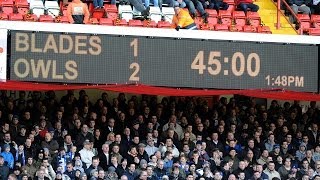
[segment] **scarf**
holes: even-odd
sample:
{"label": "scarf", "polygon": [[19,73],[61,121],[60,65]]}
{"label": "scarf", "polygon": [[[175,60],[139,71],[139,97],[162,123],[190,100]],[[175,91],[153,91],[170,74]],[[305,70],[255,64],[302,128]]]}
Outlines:
{"label": "scarf", "polygon": [[[22,162],[20,162],[23,167],[25,164],[25,154],[23,150],[22,155]],[[19,159],[19,151],[16,152],[16,157],[15,158],[17,162]]]}

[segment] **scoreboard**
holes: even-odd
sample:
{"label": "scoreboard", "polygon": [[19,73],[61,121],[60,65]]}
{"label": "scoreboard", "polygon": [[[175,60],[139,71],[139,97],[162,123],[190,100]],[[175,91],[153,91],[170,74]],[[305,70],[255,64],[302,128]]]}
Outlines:
{"label": "scoreboard", "polygon": [[[206,32],[208,36],[202,31],[181,31],[182,36],[172,29],[163,30],[163,33],[156,29],[157,35],[150,29],[152,35],[148,35],[149,28],[112,27],[124,31],[103,32],[98,25],[97,33],[92,33],[92,29],[82,33],[74,32],[70,29],[65,32],[50,29],[38,31],[33,31],[28,28],[18,28],[10,30],[10,41],[9,76],[10,80],[46,82],[105,84],[129,84],[138,83],[155,86],[161,86],[195,88],[236,89],[279,88],[307,92],[317,92],[319,85],[319,47],[317,37],[298,36],[265,35],[245,33],[236,33],[243,35],[242,40],[232,32]],[[228,38],[217,38],[217,34],[231,36]],[[142,30],[139,36],[138,30]],[[284,36],[289,40],[283,40]],[[63,25],[67,27],[74,25]],[[82,27],[91,25],[80,25]],[[80,31],[77,27],[75,31]],[[211,39],[211,35],[216,37]]]}

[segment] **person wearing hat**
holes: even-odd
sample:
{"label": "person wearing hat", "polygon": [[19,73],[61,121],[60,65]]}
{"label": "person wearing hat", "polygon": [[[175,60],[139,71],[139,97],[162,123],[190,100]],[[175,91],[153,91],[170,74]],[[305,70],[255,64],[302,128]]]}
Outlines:
{"label": "person wearing hat", "polygon": [[271,156],[274,158],[272,159],[276,159],[277,156],[280,156],[280,145],[279,144],[275,144],[273,147],[273,151],[270,153],[270,157]]}
{"label": "person wearing hat", "polygon": [[302,142],[299,146],[299,148],[296,152],[295,156],[300,163],[306,156],[306,144]]}
{"label": "person wearing hat", "polygon": [[172,23],[172,28],[175,28],[178,32],[180,29],[197,30],[197,27],[194,21],[190,15],[189,12],[181,8],[180,9],[180,4],[177,2],[174,3],[174,7],[175,15],[173,16]]}
{"label": "person wearing hat", "polygon": [[6,161],[8,166],[10,169],[13,169],[14,162],[14,158],[11,152],[10,151],[10,145],[8,144],[4,144],[4,150],[1,154],[1,155],[4,159],[5,163]]}
{"label": "person wearing hat", "polygon": [[145,159],[141,159],[139,163],[139,166],[136,170],[137,174],[140,174],[142,172],[140,171],[145,171],[148,165],[146,160]]}
{"label": "person wearing hat", "polygon": [[236,169],[240,161],[238,157],[237,158],[237,153],[235,148],[230,148],[229,151],[228,155],[224,157],[223,161],[228,162],[231,160],[232,162],[233,160],[233,164],[231,168],[233,170],[235,170]]}
{"label": "person wearing hat", "polygon": [[94,156],[94,154],[92,150],[91,149],[91,145],[92,145],[90,141],[89,140],[85,140],[83,144],[83,146],[84,146],[82,150],[79,151],[81,158],[81,159],[86,165],[86,167],[90,167],[92,163],[92,159]]}
{"label": "person wearing hat", "polygon": [[87,180],[87,176],[86,173],[81,173],[80,176],[80,180]]}

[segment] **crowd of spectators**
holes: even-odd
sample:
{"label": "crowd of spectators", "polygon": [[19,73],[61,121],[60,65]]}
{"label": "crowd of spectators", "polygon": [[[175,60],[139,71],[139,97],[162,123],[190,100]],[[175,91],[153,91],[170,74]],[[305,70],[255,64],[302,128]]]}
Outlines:
{"label": "crowd of spectators", "polygon": [[311,102],[307,112],[303,112],[297,100],[291,105],[288,101],[281,106],[274,99],[270,106],[256,104],[255,98],[249,98],[244,102],[231,97],[229,101],[223,97],[209,107],[207,101],[200,97],[164,97],[159,104],[156,96],[132,96],[128,101],[125,94],[119,93],[118,97],[110,100],[107,93],[102,93],[101,98],[95,102],[91,102],[85,90],[81,90],[77,99],[73,91],[69,91],[61,99],[57,99],[54,91],[46,91],[46,97],[41,98],[40,92],[33,92],[32,98],[27,99],[25,91],[20,91],[18,99],[10,98],[4,91],[0,96],[0,120],[1,124],[0,135],[0,179],[21,179],[26,180],[31,179],[52,180],[57,179],[70,180],[80,179],[101,180],[107,179],[114,180],[118,179],[171,180],[228,180],[258,180],[295,179],[299,180],[320,179],[320,150],[319,139],[320,133],[318,128],[319,112],[315,102]]}

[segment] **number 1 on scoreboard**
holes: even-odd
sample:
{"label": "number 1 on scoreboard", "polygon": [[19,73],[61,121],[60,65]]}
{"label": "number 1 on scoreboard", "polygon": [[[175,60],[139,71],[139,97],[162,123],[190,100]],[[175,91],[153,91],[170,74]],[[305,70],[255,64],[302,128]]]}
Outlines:
{"label": "number 1 on scoreboard", "polygon": [[135,38],[131,41],[130,46],[133,47],[133,51],[134,57],[138,57],[138,40],[139,39]]}

